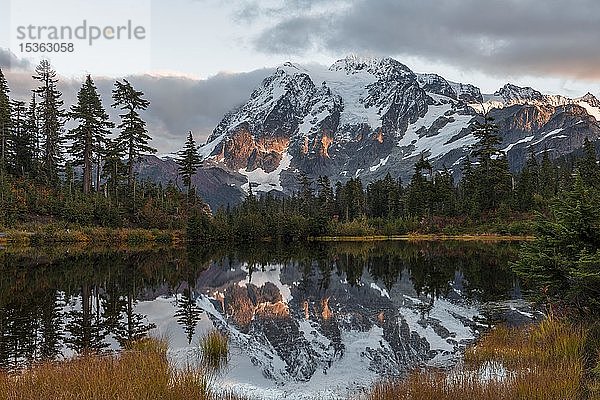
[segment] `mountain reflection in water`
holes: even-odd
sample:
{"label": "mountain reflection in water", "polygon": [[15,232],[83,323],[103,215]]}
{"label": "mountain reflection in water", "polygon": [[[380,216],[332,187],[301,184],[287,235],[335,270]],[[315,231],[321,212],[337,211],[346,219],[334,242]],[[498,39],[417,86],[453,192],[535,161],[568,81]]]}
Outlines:
{"label": "mountain reflection in water", "polygon": [[114,351],[150,333],[169,337],[172,359],[187,363],[193,355],[199,339],[207,330],[216,328],[229,335],[236,356],[225,380],[230,384],[252,385],[257,375],[278,387],[297,382],[345,386],[378,376],[395,376],[418,364],[444,364],[474,339],[481,330],[501,319],[520,324],[531,316],[520,301],[521,288],[507,266],[515,256],[519,244],[446,241],[440,242],[418,242],[323,243],[283,246],[268,244],[231,248],[205,246],[193,247],[92,248],[84,247],[27,248],[11,247],[0,251],[0,369],[11,370],[42,360],[56,359],[82,353]]}

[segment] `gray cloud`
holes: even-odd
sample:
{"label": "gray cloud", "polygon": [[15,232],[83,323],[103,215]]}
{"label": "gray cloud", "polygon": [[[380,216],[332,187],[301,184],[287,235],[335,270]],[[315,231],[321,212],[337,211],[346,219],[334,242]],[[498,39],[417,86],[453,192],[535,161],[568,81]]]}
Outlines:
{"label": "gray cloud", "polygon": [[321,15],[306,16],[300,13],[283,19],[262,32],[255,40],[256,49],[269,53],[288,54],[293,51],[299,54],[316,50],[323,50],[337,54],[344,52],[368,52],[372,54],[417,56],[466,68],[502,75],[511,74],[532,75],[549,74],[573,78],[600,79],[600,54],[597,43],[600,36],[600,3],[596,0],[582,0],[567,2],[556,0],[444,0],[355,0],[350,7],[341,12],[332,11]]}
{"label": "gray cloud", "polygon": [[7,49],[0,48],[0,67],[4,69],[26,69],[31,68],[29,61],[17,57],[14,53]]}
{"label": "gray cloud", "polygon": [[[234,15],[239,21],[253,22],[262,17],[273,19],[281,19],[281,17],[291,17],[300,13],[304,14],[309,13],[315,9],[325,7],[330,9],[339,7],[342,4],[350,3],[354,0],[281,0],[277,2],[271,2],[265,5],[266,2],[257,0],[239,0],[234,6],[235,10]],[[226,1],[225,4],[231,5],[232,1]]]}
{"label": "gray cloud", "polygon": [[155,137],[165,142],[162,148],[177,149],[182,146],[188,131],[192,130],[199,141],[204,142],[226,112],[243,103],[266,76],[271,73],[272,69],[261,69],[250,72],[231,74],[222,73],[204,80],[196,80],[178,77],[133,76],[128,78],[136,87],[145,92],[151,104],[147,117],[149,125],[155,133]]}
{"label": "gray cloud", "polygon": [[[230,74],[222,73],[204,80],[197,80],[181,77],[170,77],[143,75],[133,75],[126,78],[139,90],[143,91],[152,104],[143,115],[147,122],[149,131],[153,139],[152,145],[158,149],[159,153],[166,153],[176,151],[182,146],[188,131],[192,130],[198,142],[203,143],[226,112],[243,103],[266,76],[274,71],[271,69],[261,69],[250,72]],[[36,85],[32,78],[33,68],[11,69],[2,67],[10,86],[12,98],[28,102],[31,96],[31,91]],[[110,107],[112,103],[111,95],[115,79],[93,77],[106,109],[114,122],[118,121],[118,111]],[[72,79],[59,77],[59,88],[63,94],[64,105],[67,109],[75,102],[77,93],[84,79]],[[15,57],[15,62],[27,67],[26,62]],[[7,53],[0,49],[0,55]]]}

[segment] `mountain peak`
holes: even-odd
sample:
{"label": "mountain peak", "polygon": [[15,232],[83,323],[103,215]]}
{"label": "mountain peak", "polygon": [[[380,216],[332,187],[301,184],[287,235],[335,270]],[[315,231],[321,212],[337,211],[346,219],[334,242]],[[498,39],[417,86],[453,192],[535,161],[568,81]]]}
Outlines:
{"label": "mountain peak", "polygon": [[305,73],[306,69],[301,66],[301,65],[293,63],[289,61],[287,61],[281,65],[277,68],[278,72],[280,70],[292,75],[298,73]]}
{"label": "mountain peak", "polygon": [[589,92],[577,100],[585,102],[587,103],[591,106],[600,108],[600,100],[595,96],[591,93]]}
{"label": "mountain peak", "polygon": [[363,71],[368,72],[374,75],[381,75],[393,71],[401,74],[414,76],[414,73],[407,66],[392,58],[388,57],[366,57],[354,55],[350,55],[333,63],[329,69],[331,71],[344,71],[348,74],[352,74]]}
{"label": "mountain peak", "polygon": [[522,87],[509,83],[507,83],[500,89],[493,94],[496,96],[501,96],[504,100],[508,102],[515,101],[521,102],[526,101],[530,101],[541,100],[543,97],[542,93],[530,87]]}

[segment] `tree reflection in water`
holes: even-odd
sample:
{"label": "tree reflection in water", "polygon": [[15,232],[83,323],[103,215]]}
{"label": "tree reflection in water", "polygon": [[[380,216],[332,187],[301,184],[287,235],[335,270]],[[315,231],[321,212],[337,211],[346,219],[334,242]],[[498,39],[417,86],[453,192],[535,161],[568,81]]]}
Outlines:
{"label": "tree reflection in water", "polygon": [[337,295],[331,291],[331,280],[344,280],[351,286],[358,286],[366,273],[389,292],[394,285],[411,284],[417,294],[426,296],[432,301],[458,288],[464,296],[486,301],[504,298],[521,290],[506,264],[516,255],[517,244],[507,243],[451,242],[354,242],[350,243],[322,243],[288,245],[264,244],[233,248],[205,246],[195,247],[159,247],[101,248],[79,247],[29,248],[11,247],[0,251],[0,368],[10,370],[41,360],[55,359],[68,352],[83,353],[110,351],[147,335],[155,325],[135,309],[139,301],[155,299],[159,296],[175,296],[175,311],[173,317],[182,328],[188,343],[192,341],[203,313],[196,303],[200,290],[208,286],[226,286],[228,282],[217,282],[210,275],[210,266],[231,270],[242,264],[247,266],[247,277],[251,282],[252,274],[274,265],[295,269],[298,276],[297,289],[304,297],[302,313],[308,313],[309,299],[325,312],[323,301]]}

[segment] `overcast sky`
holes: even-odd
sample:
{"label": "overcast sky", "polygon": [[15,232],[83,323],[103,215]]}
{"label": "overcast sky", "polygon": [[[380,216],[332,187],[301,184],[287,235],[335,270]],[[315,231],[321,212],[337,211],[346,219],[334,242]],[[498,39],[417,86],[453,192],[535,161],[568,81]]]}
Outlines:
{"label": "overcast sky", "polygon": [[193,130],[200,141],[204,140],[227,111],[245,100],[250,93],[273,68],[285,62],[329,64],[349,54],[395,57],[417,72],[435,72],[451,80],[475,84],[485,92],[493,92],[507,82],[534,87],[546,93],[556,93],[574,97],[590,92],[600,96],[600,0],[224,0],[52,0],[0,0],[0,65],[7,76],[15,97],[26,98],[32,86],[31,71],[39,59],[35,54],[22,52],[17,32],[18,26],[80,26],[82,21],[101,27],[122,25],[128,22],[143,27],[145,35],[141,40],[98,40],[91,46],[83,41],[75,42],[75,51],[70,54],[52,54],[50,58],[60,75],[66,104],[70,104],[85,74],[90,73],[94,76],[108,106],[110,89],[115,78],[127,77],[146,94],[153,104],[146,116],[157,147],[162,154],[180,148],[187,130]]}

